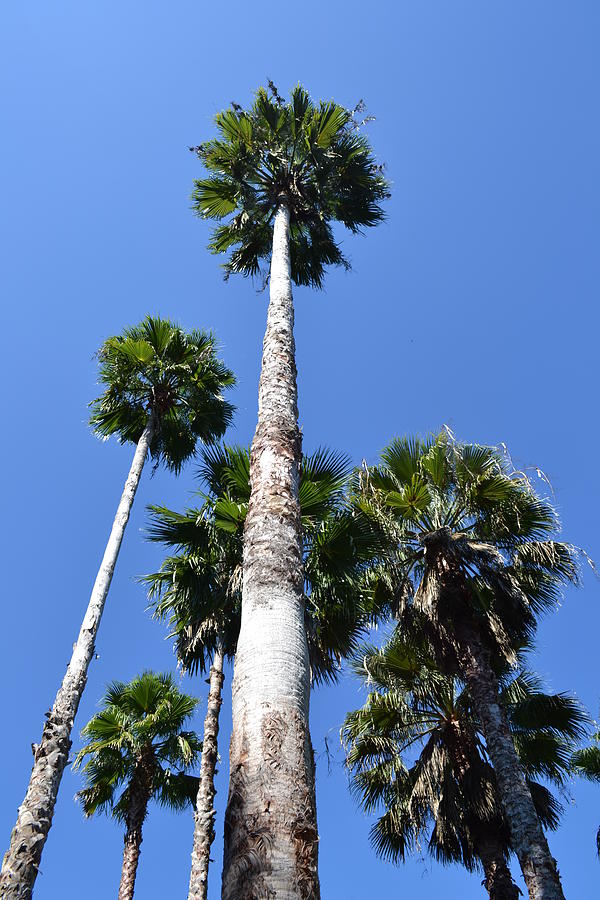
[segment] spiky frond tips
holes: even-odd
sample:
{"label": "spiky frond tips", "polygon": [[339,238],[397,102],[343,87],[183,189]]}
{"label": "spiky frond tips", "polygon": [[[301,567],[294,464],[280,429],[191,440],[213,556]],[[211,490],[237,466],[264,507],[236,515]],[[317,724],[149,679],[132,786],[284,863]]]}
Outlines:
{"label": "spiky frond tips", "polygon": [[207,170],[207,177],[196,181],[192,197],[194,210],[201,217],[219,220],[209,246],[214,253],[228,253],[224,272],[255,276],[270,255],[273,218],[278,205],[284,201],[290,211],[290,246],[292,277],[294,283],[322,287],[326,265],[349,265],[334,236],[331,223],[340,222],[354,234],[377,224],[384,218],[382,201],[389,196],[389,185],[375,160],[368,140],[358,129],[351,112],[332,101],[314,102],[300,85],[294,88],[286,104],[271,84],[269,92],[262,88],[257,91],[253,105],[247,111],[235,105],[215,116],[218,136],[194,149]]}
{"label": "spiky frond tips", "polygon": [[[440,671],[424,645],[409,642],[399,629],[382,649],[362,647],[353,666],[370,691],[364,706],[348,714],[342,730],[353,792],[365,811],[379,815],[370,835],[377,854],[399,862],[425,838],[431,854],[442,862],[459,862],[471,870],[479,864],[479,850],[491,832],[506,858],[512,851],[510,832],[503,812],[495,776],[488,757],[480,725],[463,682]],[[562,809],[552,792],[538,778],[548,779],[555,787],[563,787],[570,753],[585,728],[587,717],[579,703],[570,695],[545,693],[538,677],[522,671],[512,679],[505,673],[501,699],[538,814],[545,827],[556,828]]]}
{"label": "spiky frond tips", "polygon": [[187,772],[198,760],[201,750],[201,743],[197,735],[184,728],[199,701],[180,692],[171,675],[146,672],[127,683],[115,682],[108,686],[103,702],[105,707],[89,721],[81,733],[87,741],[77,755],[75,765],[81,768],[87,785],[77,795],[86,816],[105,811],[121,822],[126,818],[130,786],[142,763],[150,770],[150,796],[162,805],[178,809],[194,801],[198,780]]}
{"label": "spiky frond tips", "polygon": [[382,451],[380,464],[362,472],[356,490],[356,505],[388,535],[390,546],[386,567],[393,582],[390,603],[397,614],[417,616],[424,614],[436,628],[438,648],[444,652],[457,645],[458,623],[476,623],[476,628],[496,658],[507,659],[532,637],[539,614],[557,603],[565,585],[578,582],[577,549],[556,539],[558,523],[552,504],[535,493],[526,477],[510,468],[506,455],[492,448],[474,444],[460,444],[443,433],[436,437],[395,439]]}
{"label": "spiky frond tips", "polygon": [[97,353],[100,364],[99,381],[105,388],[104,393],[91,403],[90,423],[97,434],[105,439],[116,434],[121,442],[138,441],[150,416],[154,418],[155,427],[150,447],[151,456],[177,472],[186,460],[195,453],[197,441],[210,442],[222,436],[232,417],[233,407],[223,398],[223,391],[235,383],[233,374],[218,357],[214,335],[201,331],[186,332],[168,320],[147,316],[139,325],[125,329],[121,335],[107,339]]}

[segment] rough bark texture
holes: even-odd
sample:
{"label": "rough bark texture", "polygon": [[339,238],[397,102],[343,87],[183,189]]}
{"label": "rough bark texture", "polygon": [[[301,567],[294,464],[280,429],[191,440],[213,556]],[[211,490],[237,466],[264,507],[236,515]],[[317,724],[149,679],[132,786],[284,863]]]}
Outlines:
{"label": "rough bark texture", "polygon": [[[484,879],[482,883],[486,889],[491,900],[517,900],[522,893],[513,880],[505,853],[503,844],[498,834],[483,823],[472,825],[474,848],[484,870]],[[470,761],[477,752],[473,734],[456,720],[447,730],[446,738],[453,768],[459,781],[463,782],[468,776],[471,765]]]}
{"label": "rough bark texture", "polygon": [[132,900],[133,896],[142,840],[142,829],[147,811],[148,803],[152,794],[155,765],[151,746],[142,755],[136,767],[129,789],[129,804],[127,813],[121,878],[118,895],[118,900]]}
{"label": "rough bark texture", "polygon": [[482,835],[477,842],[477,851],[483,865],[485,878],[482,883],[489,895],[490,900],[518,900],[522,893],[514,882],[505,856],[500,843],[492,834]]}
{"label": "rough bark texture", "polygon": [[475,634],[469,629],[462,645],[469,648],[463,653],[464,676],[476,710],[481,722],[487,748],[494,770],[511,835],[512,845],[518,857],[531,900],[565,900],[556,863],[551,854],[533,803],[529,789],[515,749],[505,713],[499,702],[498,682],[490,664],[489,655]]}
{"label": "rough bark texture", "polygon": [[214,807],[215,787],[214,783],[218,749],[219,714],[222,702],[223,670],[223,652],[217,651],[214,656],[213,663],[210,672],[210,683],[204,727],[200,777],[195,812],[195,820],[191,871],[188,898],[192,900],[207,900],[207,885],[211,846],[214,839],[214,827],[215,811]]}
{"label": "rough bark texture", "polygon": [[73,725],[87,678],[88,667],[93,656],[97,633],[122,540],[153,432],[153,420],[149,420],[138,444],[113,524],[102,562],[96,578],[86,613],[64,678],[46,722],[39,745],[34,745],[34,764],[24,802],[19,809],[17,821],[11,835],[10,845],[5,855],[0,876],[0,897],[4,900],[27,900],[31,897],[45,842],[50,829],[61,778],[68,760]]}
{"label": "rough bark texture", "polygon": [[230,787],[226,816],[222,900],[318,900],[316,807],[308,724],[309,688],[309,663],[304,621],[302,550],[300,511],[298,496],[301,443],[297,420],[297,394],[289,247],[289,212],[283,198],[275,216],[270,285],[270,299],[260,378],[258,423],[251,454],[251,496],[245,528],[242,616],[232,693],[233,725],[230,752]]}

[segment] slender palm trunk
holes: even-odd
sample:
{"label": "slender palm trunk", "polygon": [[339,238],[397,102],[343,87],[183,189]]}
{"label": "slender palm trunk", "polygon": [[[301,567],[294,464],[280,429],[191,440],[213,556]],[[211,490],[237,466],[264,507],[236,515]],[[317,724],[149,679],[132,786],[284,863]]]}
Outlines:
{"label": "slender palm trunk", "polygon": [[150,417],[137,446],[86,612],[66,673],[44,727],[40,744],[35,747],[33,768],[24,802],[19,808],[17,821],[11,835],[10,845],[5,855],[0,876],[0,895],[3,900],[28,900],[32,895],[44,845],[50,829],[60,783],[71,745],[71,731],[86,682],[88,668],[93,655],[97,633],[125,529],[150,443],[155,429],[153,417]]}
{"label": "slender palm trunk", "polygon": [[495,835],[488,833],[480,837],[476,843],[476,849],[483,866],[485,875],[483,884],[488,893],[490,900],[518,900],[522,893],[514,881],[500,842]]}
{"label": "slender palm trunk", "polygon": [[121,877],[118,895],[118,900],[133,900],[135,884],[142,840],[142,828],[147,812],[148,803],[152,793],[153,782],[155,767],[152,748],[143,753],[136,767],[129,789],[129,803],[127,811],[126,823],[127,827],[124,842],[124,847]]}
{"label": "slender palm trunk", "polygon": [[531,797],[530,791],[517,755],[504,710],[499,701],[498,681],[492,669],[488,653],[474,631],[469,629],[463,645],[468,648],[463,655],[464,676],[482,727],[488,751],[494,770],[507,821],[510,829],[512,845],[518,857],[529,894],[530,900],[565,900],[556,863],[551,854]]}
{"label": "slender palm trunk", "polygon": [[219,648],[215,653],[210,671],[210,683],[204,727],[200,777],[195,812],[195,821],[191,871],[188,900],[206,900],[211,845],[214,839],[214,824],[215,812],[214,808],[215,786],[214,782],[218,750],[219,715],[222,702],[223,670],[223,653]]}
{"label": "slender palm trunk", "polygon": [[318,900],[316,807],[308,725],[309,689],[309,662],[304,620],[302,542],[298,493],[301,443],[297,420],[297,395],[289,241],[289,211],[283,197],[275,215],[270,284],[270,298],[260,377],[258,423],[252,446],[250,475],[251,497],[245,525],[242,618],[236,655],[232,693],[233,727],[230,750],[230,786],[226,816],[222,900],[275,897],[279,900]]}

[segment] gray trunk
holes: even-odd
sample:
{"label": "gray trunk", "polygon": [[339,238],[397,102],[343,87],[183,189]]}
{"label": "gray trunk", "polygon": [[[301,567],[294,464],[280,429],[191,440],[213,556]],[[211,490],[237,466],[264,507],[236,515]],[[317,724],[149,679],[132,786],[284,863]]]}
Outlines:
{"label": "gray trunk", "polygon": [[93,588],[88,606],[68,668],[45,725],[40,743],[35,747],[33,768],[24,802],[19,808],[17,821],[11,835],[10,845],[5,855],[0,876],[0,895],[3,900],[28,900],[32,895],[44,845],[50,828],[62,775],[68,760],[73,725],[87,678],[88,667],[93,656],[96,637],[123,536],[154,430],[153,419],[149,420],[137,446],[98,574]]}
{"label": "gray trunk", "polygon": [[309,689],[309,662],[304,620],[302,543],[299,501],[298,497],[301,443],[297,420],[297,394],[289,245],[289,211],[282,197],[274,222],[269,306],[260,377],[258,423],[251,452],[251,497],[245,525],[242,618],[236,655],[232,695],[233,727],[230,750],[230,786],[226,816],[222,900],[256,900],[273,897],[279,900],[319,900],[317,865],[317,832],[313,774],[308,725]]}
{"label": "gray trunk", "polygon": [[215,811],[214,807],[215,787],[214,783],[218,749],[219,714],[222,702],[223,670],[223,653],[219,650],[215,653],[210,673],[210,684],[204,726],[200,778],[196,803],[193,848],[188,900],[206,900],[210,850],[214,837],[214,827]]}
{"label": "gray trunk", "polygon": [[476,710],[481,722],[488,752],[495,771],[497,783],[511,834],[512,847],[517,855],[529,894],[530,900],[565,900],[556,863],[551,855],[546,838],[536,812],[526,780],[517,755],[504,710],[499,703],[498,683],[490,664],[489,656],[476,636],[471,632],[464,643],[469,649],[463,654],[464,676]]}

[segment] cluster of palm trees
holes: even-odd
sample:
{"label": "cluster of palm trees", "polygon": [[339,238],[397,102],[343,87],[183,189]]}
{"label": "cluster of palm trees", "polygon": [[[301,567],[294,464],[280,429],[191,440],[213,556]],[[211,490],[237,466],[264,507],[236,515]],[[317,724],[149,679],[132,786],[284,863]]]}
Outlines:
{"label": "cluster of palm trees", "polygon": [[[91,424],[97,434],[135,445],[133,461],[71,660],[34,752],[34,766],[0,874],[0,897],[13,900],[32,896],[107,595],[132,504],[147,456],[176,474],[202,443],[198,506],[181,512],[151,506],[148,535],[168,552],[158,572],[143,576],[155,617],[168,622],[180,667],[193,674],[210,672],[203,736],[185,729],[198,701],[181,693],[171,675],[149,672],[108,687],[102,708],[81,732],[86,742],[74,759],[86,782],[78,796],[86,816],[105,809],[126,827],[119,900],[133,896],[144,821],[152,798],[175,809],[195,809],[189,898],[206,898],[211,845],[215,831],[214,785],[225,660],[234,660],[229,792],[224,828],[223,900],[319,900],[318,847],[314,761],[308,724],[310,689],[338,678],[346,658],[370,688],[364,708],[348,713],[342,733],[353,788],[362,806],[378,816],[371,833],[376,852],[397,862],[425,838],[437,859],[484,871],[484,885],[493,900],[515,900],[519,893],[507,861],[516,854],[531,900],[553,900],[565,896],[544,829],[557,827],[561,807],[554,793],[575,770],[599,779],[599,747],[580,748],[589,720],[573,696],[549,693],[525,665],[540,615],[555,605],[565,585],[578,581],[577,550],[557,538],[557,520],[551,504],[536,495],[526,475],[513,470],[506,455],[484,446],[458,443],[447,431],[427,439],[396,439],[383,451],[378,465],[354,469],[348,457],[324,448],[303,456],[298,424],[292,283],[321,287],[327,265],[348,266],[333,229],[338,222],[354,233],[380,223],[389,186],[360,128],[359,115],[332,102],[314,102],[300,86],[286,102],[270,82],[247,111],[235,105],[215,117],[219,136],[193,149],[207,170],[192,194],[197,215],[219,220],[209,247],[226,255],[225,272],[268,277],[270,296],[259,386],[258,421],[251,449],[219,443],[234,415],[225,394],[235,377],[219,358],[213,335],[152,317],[104,342],[99,352],[101,395],[92,405]],[[364,642],[376,622],[388,638],[381,648]]]}

